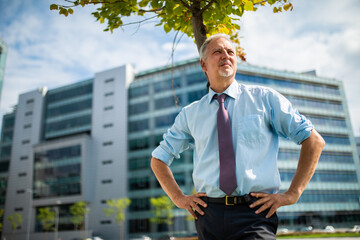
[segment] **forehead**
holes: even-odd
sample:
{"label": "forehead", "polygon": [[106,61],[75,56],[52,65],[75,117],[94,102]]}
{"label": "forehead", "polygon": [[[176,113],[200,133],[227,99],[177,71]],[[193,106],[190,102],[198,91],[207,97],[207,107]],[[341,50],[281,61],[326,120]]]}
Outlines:
{"label": "forehead", "polygon": [[216,49],[221,48],[230,49],[234,50],[234,47],[227,39],[223,38],[217,38],[219,39],[215,39],[209,43],[208,48],[211,49]]}

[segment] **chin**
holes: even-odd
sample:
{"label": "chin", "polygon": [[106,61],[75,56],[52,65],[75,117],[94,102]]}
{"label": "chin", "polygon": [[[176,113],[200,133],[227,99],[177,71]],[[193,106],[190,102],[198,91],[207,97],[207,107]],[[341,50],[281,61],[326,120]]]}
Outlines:
{"label": "chin", "polygon": [[219,75],[223,77],[231,77],[233,75],[233,71],[219,71]]}

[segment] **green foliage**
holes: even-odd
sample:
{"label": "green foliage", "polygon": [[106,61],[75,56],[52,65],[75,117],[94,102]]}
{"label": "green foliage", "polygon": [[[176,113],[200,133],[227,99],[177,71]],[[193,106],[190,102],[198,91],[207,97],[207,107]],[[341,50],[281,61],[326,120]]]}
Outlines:
{"label": "green foliage", "polygon": [[[156,18],[160,21],[154,26],[162,26],[165,32],[175,31],[179,31],[195,39],[199,49],[205,37],[220,32],[233,36],[239,45],[239,41],[236,32],[240,29],[239,20],[246,11],[256,11],[258,6],[270,5],[275,5],[272,11],[276,12],[292,10],[293,6],[288,0],[223,0],[219,1],[213,0],[199,0],[195,1],[183,0],[110,0],[106,1],[100,0],[63,0],[73,5],[68,6],[57,4],[51,4],[50,9],[58,12],[63,15],[73,14],[73,8],[77,6],[96,5],[100,6],[91,14],[101,23],[107,22],[107,27],[103,30],[113,32],[113,30],[130,24],[140,24],[148,20]],[[144,18],[136,22],[124,23],[124,19],[132,16],[139,16]]]}
{"label": "green foliage", "polygon": [[118,198],[120,199],[115,199],[107,200],[106,202],[109,207],[104,209],[106,216],[111,216],[115,217],[115,221],[117,224],[121,224],[125,219],[125,212],[127,207],[131,204],[131,200],[127,198]]}
{"label": "green foliage", "polygon": [[173,223],[173,210],[175,206],[173,202],[171,201],[169,197],[165,196],[162,196],[157,198],[152,198],[151,197],[150,202],[153,207],[152,212],[153,216],[154,217],[149,220],[153,222],[160,224],[165,224],[172,225]]}
{"label": "green foliage", "polygon": [[14,214],[8,216],[7,219],[11,224],[13,232],[14,231],[18,228],[18,226],[23,222],[22,215],[18,213],[14,213]]}
{"label": "green foliage", "polygon": [[[84,225],[83,224],[85,215],[89,212],[89,208],[88,210],[87,206],[86,202],[82,201],[78,202],[77,202],[70,206],[70,213],[72,214],[72,218],[71,220],[72,222],[75,226],[75,230],[78,230],[78,226]],[[81,227],[80,228],[81,230]]]}
{"label": "green foliage", "polygon": [[39,212],[36,218],[40,221],[41,224],[43,229],[46,231],[55,231],[55,224],[56,212],[51,210],[50,207],[39,208]]}

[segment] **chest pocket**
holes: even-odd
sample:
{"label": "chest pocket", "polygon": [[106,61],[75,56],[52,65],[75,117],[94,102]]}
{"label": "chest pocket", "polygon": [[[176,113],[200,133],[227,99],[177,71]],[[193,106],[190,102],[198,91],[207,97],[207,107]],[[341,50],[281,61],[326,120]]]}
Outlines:
{"label": "chest pocket", "polygon": [[240,142],[255,143],[259,143],[263,141],[264,140],[262,136],[262,125],[264,124],[263,120],[264,122],[263,116],[259,115],[249,115],[244,117],[243,117],[239,120],[238,125],[238,139]]}

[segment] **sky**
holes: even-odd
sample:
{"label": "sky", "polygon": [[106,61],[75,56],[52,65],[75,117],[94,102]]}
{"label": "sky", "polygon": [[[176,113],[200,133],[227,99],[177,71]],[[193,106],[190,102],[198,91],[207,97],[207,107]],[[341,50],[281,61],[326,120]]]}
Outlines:
{"label": "sky", "polygon": [[[155,27],[156,22],[150,22],[141,26],[132,26],[116,30],[111,34],[102,30],[107,26],[96,21],[91,15],[92,7],[74,9],[74,14],[66,17],[48,9],[50,4],[64,2],[60,0],[0,0],[0,36],[8,47],[4,80],[0,104],[0,115],[7,113],[16,105],[19,94],[45,86],[51,89],[93,77],[95,73],[129,63],[135,66],[138,72],[171,63],[171,48],[175,33],[166,34],[161,27]],[[274,14],[271,7],[261,7],[255,12],[246,12],[240,21],[241,44],[245,49],[248,64],[269,68],[297,72],[316,70],[318,76],[338,79],[343,82],[354,135],[360,137],[360,0],[292,0],[294,11]],[[184,35],[177,46],[175,53],[175,62],[199,56],[194,41]]]}

